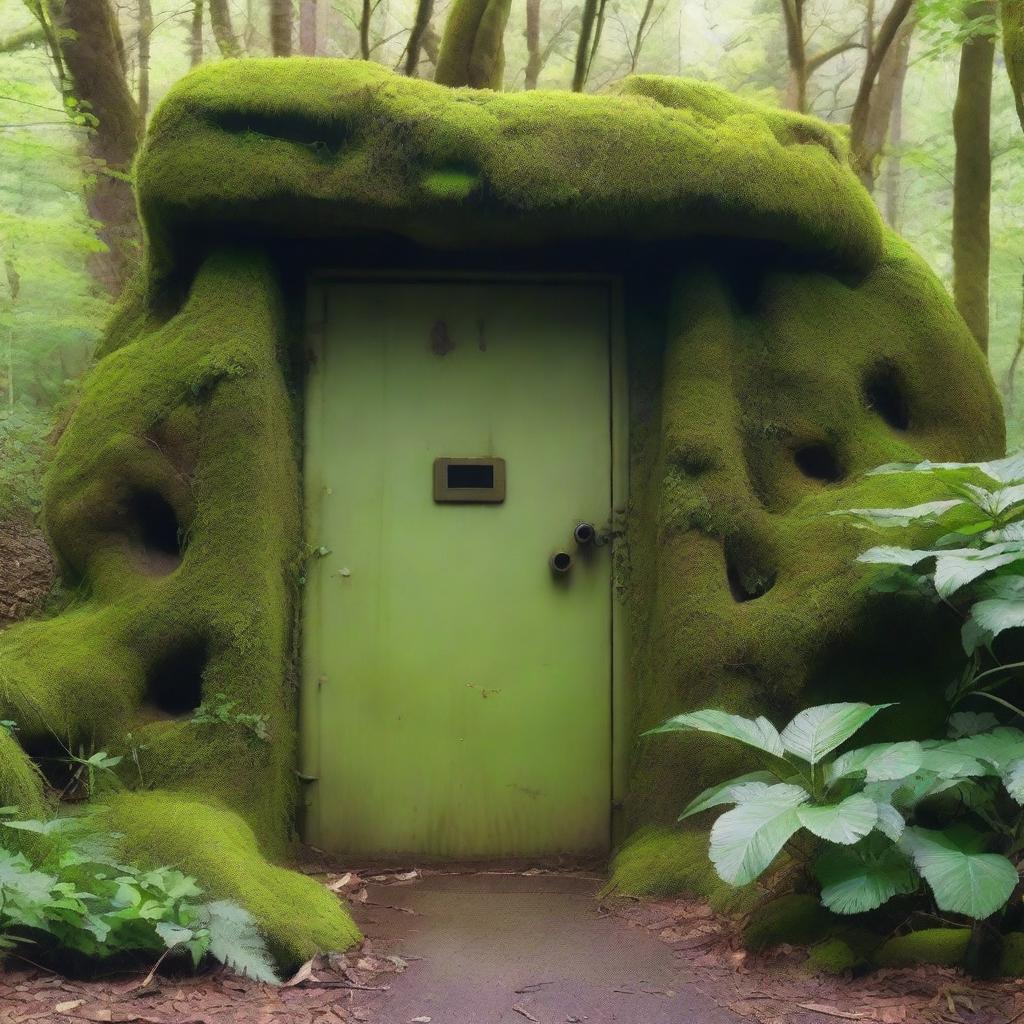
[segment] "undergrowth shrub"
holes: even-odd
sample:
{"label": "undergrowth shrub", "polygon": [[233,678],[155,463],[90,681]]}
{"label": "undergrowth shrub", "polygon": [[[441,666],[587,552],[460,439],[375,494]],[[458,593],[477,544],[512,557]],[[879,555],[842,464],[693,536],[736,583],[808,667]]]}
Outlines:
{"label": "undergrowth shrub", "polygon": [[115,855],[117,835],[99,835],[84,828],[82,820],[67,816],[46,820],[14,820],[17,808],[3,808],[5,829],[35,835],[35,841],[24,844],[29,853],[13,850],[0,839],[0,954],[17,957],[26,945],[33,946],[33,956],[59,961],[71,953],[90,959],[137,956],[190,958],[194,967],[207,955],[256,980],[277,982],[269,953],[251,915],[237,904],[223,900],[205,900],[195,879],[167,866],[147,870],[122,862]]}

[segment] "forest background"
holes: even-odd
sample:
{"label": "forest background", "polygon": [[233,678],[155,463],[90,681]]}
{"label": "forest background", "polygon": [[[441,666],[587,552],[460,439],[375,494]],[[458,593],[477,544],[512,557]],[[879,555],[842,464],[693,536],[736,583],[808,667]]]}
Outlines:
{"label": "forest background", "polygon": [[[886,220],[914,244],[949,287],[988,356],[1006,406],[1010,448],[1024,446],[1024,368],[1024,242],[1019,212],[1024,206],[1024,139],[999,39],[1007,23],[995,0],[513,0],[506,29],[504,89],[600,90],[632,71],[695,77],[770,103],[802,109],[850,129],[860,172]],[[0,406],[0,521],[38,514],[41,471],[51,432],[72,399],[111,306],[139,253],[128,173],[146,119],[175,81],[197,63],[231,56],[309,54],[335,58],[362,57],[426,79],[434,78],[449,0],[54,0],[0,0]]]}

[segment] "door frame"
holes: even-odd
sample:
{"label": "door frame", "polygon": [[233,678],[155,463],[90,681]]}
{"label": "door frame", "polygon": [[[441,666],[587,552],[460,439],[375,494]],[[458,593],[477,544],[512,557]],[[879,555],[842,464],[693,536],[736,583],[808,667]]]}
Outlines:
{"label": "door frame", "polygon": [[[553,287],[575,284],[600,285],[607,290],[609,302],[609,376],[612,521],[616,530],[611,546],[609,584],[611,591],[609,700],[611,704],[610,850],[624,835],[622,812],[627,787],[631,712],[628,702],[629,638],[624,600],[627,592],[619,574],[626,559],[626,536],[618,532],[624,525],[628,506],[629,452],[629,386],[622,278],[615,274],[559,272],[518,272],[417,270],[358,270],[323,267],[312,270],[307,280],[302,335],[305,347],[301,452],[304,539],[308,550],[314,549],[320,529],[320,503],[310,499],[323,486],[309,474],[309,465],[323,464],[320,458],[309,458],[310,453],[319,454],[320,438],[308,426],[317,421],[324,402],[323,375],[319,373],[327,328],[327,298],[332,285],[359,283],[448,284],[471,283],[531,285]],[[300,651],[300,689],[298,707],[298,777],[302,785],[300,831],[305,839],[305,823],[315,806],[315,788],[320,776],[319,694],[325,679],[314,672],[312,665],[319,628],[310,619],[320,612],[304,589],[295,619]],[[315,557],[307,561],[307,572],[316,572]]]}

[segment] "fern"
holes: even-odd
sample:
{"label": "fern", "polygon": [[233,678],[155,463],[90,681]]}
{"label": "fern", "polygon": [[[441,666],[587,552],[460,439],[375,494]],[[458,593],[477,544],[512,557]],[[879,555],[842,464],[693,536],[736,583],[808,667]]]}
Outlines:
{"label": "fern", "polygon": [[228,901],[219,900],[209,902],[197,908],[197,920],[208,932],[208,951],[213,957],[240,973],[256,980],[275,984],[279,983],[269,952],[252,916],[248,911],[236,904]]}

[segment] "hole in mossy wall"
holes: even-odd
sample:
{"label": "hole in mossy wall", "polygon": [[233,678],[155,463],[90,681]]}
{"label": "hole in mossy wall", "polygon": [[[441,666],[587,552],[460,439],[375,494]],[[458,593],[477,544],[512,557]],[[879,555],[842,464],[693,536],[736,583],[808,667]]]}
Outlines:
{"label": "hole in mossy wall", "polygon": [[866,403],[870,409],[878,415],[893,429],[904,431],[910,428],[910,411],[903,384],[899,374],[895,367],[890,364],[883,364],[872,369],[865,378],[863,390]]}
{"label": "hole in mossy wall", "polygon": [[803,475],[811,479],[832,483],[842,480],[845,475],[833,450],[826,443],[812,443],[797,448],[793,454],[794,461],[797,467]]}
{"label": "hole in mossy wall", "polygon": [[152,664],[147,674],[145,704],[150,711],[154,711],[163,716],[179,717],[195,710],[202,701],[202,676],[208,661],[208,650],[204,641],[196,640],[179,644]]}
{"label": "hole in mossy wall", "polygon": [[49,787],[56,792],[62,792],[70,786],[77,766],[72,763],[69,751],[75,749],[75,745],[70,738],[62,739],[52,735],[44,736],[24,736],[14,733],[25,753],[36,765]]}
{"label": "hole in mossy wall", "polygon": [[125,504],[124,509],[128,536],[142,551],[155,570],[170,571],[180,563],[184,547],[181,527],[176,513],[168,501],[158,492],[150,490],[140,490],[132,493]]}
{"label": "hole in mossy wall", "polygon": [[758,599],[768,593],[776,582],[776,572],[764,566],[749,551],[742,549],[736,544],[725,541],[724,550],[726,573],[729,589],[734,601],[743,603]]}

